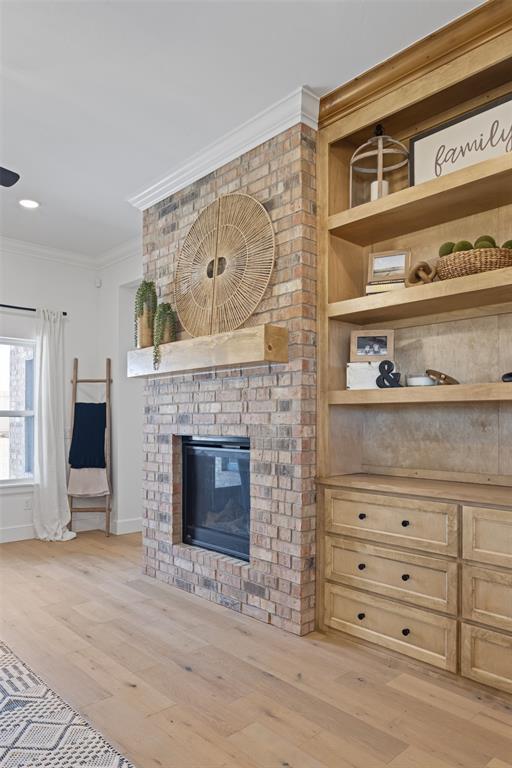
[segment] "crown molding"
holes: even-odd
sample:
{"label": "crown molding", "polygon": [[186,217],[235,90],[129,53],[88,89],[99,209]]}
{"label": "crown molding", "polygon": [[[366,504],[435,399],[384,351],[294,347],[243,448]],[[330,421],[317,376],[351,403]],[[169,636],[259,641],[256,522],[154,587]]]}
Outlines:
{"label": "crown molding", "polygon": [[95,261],[93,257],[78,252],[74,252],[42,245],[26,241],[0,236],[0,251],[13,256],[35,258],[64,264],[77,266],[86,269],[95,269]]}
{"label": "crown molding", "polygon": [[[493,41],[510,28],[512,17],[512,3],[508,0],[487,0],[487,2],[420,40],[362,74],[321,97],[319,111],[319,128],[324,128],[342,117],[393,90],[399,84],[402,88],[404,83],[413,81],[425,73],[468,54],[475,48],[485,42]],[[507,52],[503,47],[504,58]]]}
{"label": "crown molding", "polygon": [[142,264],[142,244],[140,238],[133,238],[100,254],[94,262],[94,266],[98,269],[104,269],[131,259],[138,257]]}
{"label": "crown molding", "polygon": [[201,178],[227,163],[298,123],[303,123],[316,130],[318,126],[319,97],[305,86],[301,86],[290,94],[272,105],[191,157],[181,166],[172,170],[162,178],[129,198],[128,202],[139,210],[143,211]]}

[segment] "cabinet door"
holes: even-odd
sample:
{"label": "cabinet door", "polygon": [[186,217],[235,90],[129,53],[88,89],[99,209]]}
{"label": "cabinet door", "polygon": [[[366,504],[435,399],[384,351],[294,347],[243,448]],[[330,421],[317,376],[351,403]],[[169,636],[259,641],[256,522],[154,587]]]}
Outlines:
{"label": "cabinet door", "polygon": [[512,510],[501,510],[490,508],[463,506],[463,557],[467,559],[490,564],[512,568]]}
{"label": "cabinet door", "polygon": [[418,555],[371,545],[347,538],[327,536],[325,550],[326,578],[341,583],[405,601],[420,606],[455,614],[457,610],[457,562]]}
{"label": "cabinet door", "polygon": [[325,587],[325,623],[331,627],[450,671],[456,671],[456,620],[437,615],[355,590],[327,583]]}
{"label": "cabinet door", "polygon": [[496,688],[512,693],[512,636],[477,627],[462,623],[461,628],[461,672],[464,676]]}
{"label": "cabinet door", "polygon": [[425,500],[328,489],[326,493],[326,531],[328,532],[421,550],[452,555],[457,555],[457,504]]}
{"label": "cabinet door", "polygon": [[462,592],[462,611],[464,618],[489,625],[497,628],[512,631],[512,571],[510,573],[464,564],[463,569]]}

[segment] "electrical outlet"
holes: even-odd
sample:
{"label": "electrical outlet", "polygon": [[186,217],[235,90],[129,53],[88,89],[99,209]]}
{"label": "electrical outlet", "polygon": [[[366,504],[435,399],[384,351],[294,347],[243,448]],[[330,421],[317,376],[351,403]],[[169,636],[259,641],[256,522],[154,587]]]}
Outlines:
{"label": "electrical outlet", "polygon": [[32,499],[30,498],[28,499],[26,499],[24,503],[24,509],[25,511],[29,511],[32,510]]}

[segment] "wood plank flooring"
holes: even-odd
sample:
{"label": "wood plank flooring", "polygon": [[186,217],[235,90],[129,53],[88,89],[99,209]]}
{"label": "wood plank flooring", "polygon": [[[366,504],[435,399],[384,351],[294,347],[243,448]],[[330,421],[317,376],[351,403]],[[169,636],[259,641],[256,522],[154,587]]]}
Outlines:
{"label": "wood plank flooring", "polygon": [[1,638],[61,695],[88,718],[116,746],[140,768],[391,768],[512,768],[512,698],[435,671],[423,665],[362,645],[316,634],[300,639],[140,575],[140,536],[132,535],[107,538],[94,531],[67,543],[19,542],[0,546]]}

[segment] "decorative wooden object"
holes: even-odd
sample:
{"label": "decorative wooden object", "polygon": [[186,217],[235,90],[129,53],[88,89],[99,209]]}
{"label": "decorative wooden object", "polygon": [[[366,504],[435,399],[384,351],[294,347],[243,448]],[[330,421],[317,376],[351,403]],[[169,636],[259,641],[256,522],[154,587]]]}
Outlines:
{"label": "decorative wooden object", "polygon": [[[383,120],[389,133],[408,147],[411,137],[512,92],[512,15],[507,0],[492,0],[321,100],[317,175],[319,192],[318,341],[318,472],[319,476],[317,614],[318,627],[338,630],[512,692],[512,462],[509,449],[512,438],[512,386],[500,381],[512,353],[512,266],[364,297],[370,253],[410,248],[413,261],[434,265],[440,245],[456,230],[471,240],[492,231],[500,244],[512,237],[512,153],[487,160],[406,189],[401,177],[386,196],[350,209],[350,157],[367,135],[368,126]],[[432,368],[447,370],[464,384],[449,386],[355,390],[345,388],[351,333],[378,326],[395,329],[395,359],[404,375]],[[412,557],[444,560],[426,572]],[[457,612],[456,594],[462,594],[462,615]],[[411,594],[419,597],[412,608]]]}
{"label": "decorative wooden object", "polygon": [[[221,334],[183,340],[160,346],[160,363],[157,372],[153,367],[152,349],[132,350],[128,352],[127,363],[127,377],[173,375],[208,370],[214,368],[226,368],[273,362],[281,363],[288,362],[288,329],[278,326],[266,324],[259,326],[244,328]],[[510,390],[512,396],[512,386]]]}
{"label": "decorative wooden object", "polygon": [[229,331],[240,327],[255,310],[261,300],[269,282],[273,268],[275,247],[273,227],[265,208],[253,197],[238,193],[220,197],[202,211],[192,226],[185,240],[178,260],[175,283],[175,304],[182,325],[193,337]]}
{"label": "decorative wooden object", "polygon": [[436,267],[431,265],[427,262],[422,261],[415,265],[409,272],[407,278],[407,286],[410,287],[414,285],[430,283],[434,280],[437,274],[437,270]]}

